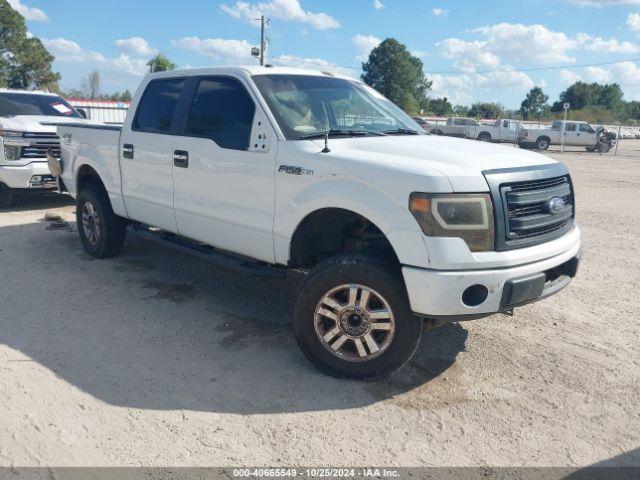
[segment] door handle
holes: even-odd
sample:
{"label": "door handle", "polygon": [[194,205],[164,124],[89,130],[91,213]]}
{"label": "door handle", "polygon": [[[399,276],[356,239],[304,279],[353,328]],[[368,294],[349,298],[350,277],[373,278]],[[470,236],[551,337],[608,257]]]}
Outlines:
{"label": "door handle", "polygon": [[133,159],[134,157],[134,146],[131,144],[124,144],[122,147],[122,156],[127,159]]}
{"label": "door handle", "polygon": [[187,151],[177,150],[175,151],[174,152],[174,165],[177,167],[184,168],[188,168],[189,162],[189,156]]}

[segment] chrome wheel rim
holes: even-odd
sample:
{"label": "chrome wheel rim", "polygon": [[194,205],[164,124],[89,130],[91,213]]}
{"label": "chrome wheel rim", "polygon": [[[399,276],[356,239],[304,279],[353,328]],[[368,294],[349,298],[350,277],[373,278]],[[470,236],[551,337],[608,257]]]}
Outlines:
{"label": "chrome wheel rim", "polygon": [[335,356],[343,360],[355,362],[369,361],[385,352],[392,342],[395,332],[395,321],[393,312],[388,302],[380,293],[369,287],[358,284],[344,284],[329,290],[320,300],[315,310],[314,321],[316,335],[325,349]]}
{"label": "chrome wheel rim", "polygon": [[101,221],[97,211],[91,202],[88,201],[84,203],[82,210],[82,226],[85,237],[91,245],[95,245],[99,242],[101,233]]}

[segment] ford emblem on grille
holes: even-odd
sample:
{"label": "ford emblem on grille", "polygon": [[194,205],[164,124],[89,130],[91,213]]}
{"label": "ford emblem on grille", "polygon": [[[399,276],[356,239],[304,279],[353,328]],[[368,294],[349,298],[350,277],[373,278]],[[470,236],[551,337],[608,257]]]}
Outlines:
{"label": "ford emblem on grille", "polygon": [[559,197],[553,197],[547,202],[547,206],[548,210],[551,214],[556,214],[560,212],[565,207],[565,203],[563,199]]}

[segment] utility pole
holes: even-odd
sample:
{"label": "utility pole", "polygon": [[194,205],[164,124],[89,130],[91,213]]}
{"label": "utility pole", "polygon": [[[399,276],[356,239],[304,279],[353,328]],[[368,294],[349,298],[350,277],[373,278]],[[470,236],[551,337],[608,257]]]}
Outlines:
{"label": "utility pole", "polygon": [[265,54],[266,45],[265,32],[265,16],[261,14],[260,22],[261,20],[261,29],[260,52],[260,56],[259,58],[261,67],[262,66],[264,66]]}

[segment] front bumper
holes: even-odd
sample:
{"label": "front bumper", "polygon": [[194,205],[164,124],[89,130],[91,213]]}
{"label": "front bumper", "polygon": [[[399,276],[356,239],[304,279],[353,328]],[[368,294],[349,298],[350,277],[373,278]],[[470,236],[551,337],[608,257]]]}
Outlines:
{"label": "front bumper", "polygon": [[[545,298],[565,288],[576,274],[580,256],[580,246],[577,242],[571,248],[560,254],[547,259],[514,267],[485,270],[451,271],[431,270],[404,266],[402,270],[412,310],[417,315],[429,318],[459,320],[471,318],[477,318],[499,312],[507,312],[518,306]],[[468,305],[480,301],[475,305]]]}
{"label": "front bumper", "polygon": [[0,165],[0,181],[12,189],[40,190],[57,188],[57,181],[51,174],[47,162],[34,162],[21,166],[5,165],[7,164]]}

